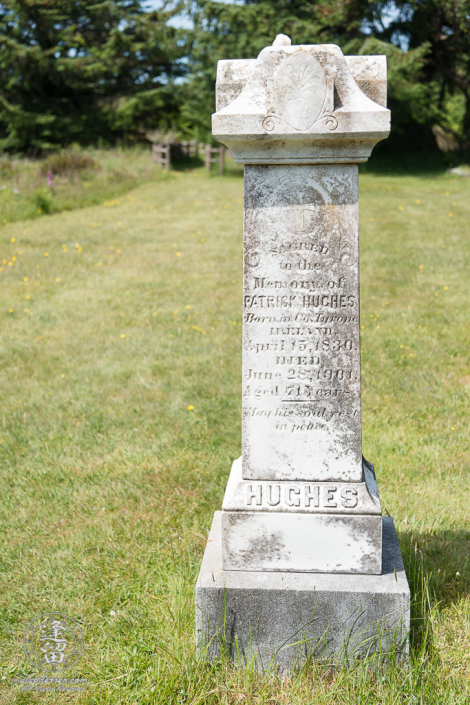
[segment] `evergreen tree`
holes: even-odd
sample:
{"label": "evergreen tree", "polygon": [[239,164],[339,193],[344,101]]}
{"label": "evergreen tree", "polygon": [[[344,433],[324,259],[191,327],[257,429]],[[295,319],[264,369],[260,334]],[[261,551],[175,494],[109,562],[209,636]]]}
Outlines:
{"label": "evergreen tree", "polygon": [[412,51],[426,46],[426,51],[422,62],[421,77],[422,83],[430,88],[434,122],[443,132],[452,135],[461,149],[470,150],[470,0],[396,0],[394,7],[394,18],[384,29],[377,28],[377,35],[390,42],[405,44]]}
{"label": "evergreen tree", "polygon": [[179,10],[179,5],[150,12],[146,11],[141,0],[106,0],[93,3],[86,0],[3,0],[0,4],[0,150],[20,151],[37,154],[45,150],[73,143],[94,143],[100,139],[112,143],[123,137],[136,139],[148,129],[168,129],[179,119],[179,104],[173,81],[186,73],[187,67],[183,60],[184,50],[178,31],[167,24]]}

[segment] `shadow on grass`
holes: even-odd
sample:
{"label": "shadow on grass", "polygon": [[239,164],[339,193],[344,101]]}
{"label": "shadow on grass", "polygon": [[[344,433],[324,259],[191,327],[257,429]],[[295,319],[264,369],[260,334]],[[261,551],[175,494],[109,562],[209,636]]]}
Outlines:
{"label": "shadow on grass", "polygon": [[374,150],[369,160],[365,163],[359,165],[360,174],[375,174],[379,175],[404,176],[435,177],[444,173],[449,169],[468,163],[469,155],[459,152],[450,152],[446,153],[436,152],[400,152],[393,154],[387,151],[382,151],[379,144]]}
{"label": "shadow on grass", "polygon": [[[444,174],[451,168],[470,163],[470,156],[459,153],[449,153],[445,154],[432,152],[402,153],[395,155],[387,153],[373,153],[368,162],[359,165],[360,174],[374,174],[382,176],[410,176],[435,178]],[[191,157],[178,157],[172,158],[171,170],[175,172],[183,172],[204,169],[204,158],[202,154]],[[224,175],[243,177],[243,166],[235,162],[228,150],[226,154]],[[219,176],[219,164],[211,164],[211,176]]]}
{"label": "shadow on grass", "polygon": [[[172,159],[171,168],[172,171],[180,173],[202,169],[205,165],[203,156],[199,155],[198,156],[186,157],[178,157]],[[224,176],[237,177],[243,177],[243,166],[236,163],[229,153],[226,153],[224,172]],[[211,176],[219,176],[219,168],[218,164],[212,164],[210,172]]]}

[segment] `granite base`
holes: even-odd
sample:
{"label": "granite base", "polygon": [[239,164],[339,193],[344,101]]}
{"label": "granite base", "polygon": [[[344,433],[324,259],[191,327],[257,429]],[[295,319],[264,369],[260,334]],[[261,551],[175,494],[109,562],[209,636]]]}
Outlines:
{"label": "granite base", "polygon": [[221,513],[216,511],[196,587],[196,632],[198,653],[210,659],[218,658],[222,649],[226,649],[232,659],[244,665],[254,661],[257,668],[264,670],[274,666],[287,672],[303,664],[308,657],[330,663],[351,662],[372,655],[405,657],[408,653],[408,637],[410,617],[410,594],[392,517],[383,517],[382,575],[333,574],[223,570]]}

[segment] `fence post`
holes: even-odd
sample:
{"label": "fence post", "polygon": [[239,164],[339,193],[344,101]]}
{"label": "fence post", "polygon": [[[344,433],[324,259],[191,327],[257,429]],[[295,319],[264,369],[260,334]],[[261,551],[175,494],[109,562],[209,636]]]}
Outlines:
{"label": "fence post", "polygon": [[205,166],[206,170],[210,172],[211,168],[211,145],[207,144],[206,143],[205,150]]}
{"label": "fence post", "polygon": [[167,173],[169,173],[171,164],[171,148],[170,144],[166,144],[165,161],[165,169]]}
{"label": "fence post", "polygon": [[225,148],[222,144],[219,148],[219,174],[221,177],[224,173],[224,166]]}

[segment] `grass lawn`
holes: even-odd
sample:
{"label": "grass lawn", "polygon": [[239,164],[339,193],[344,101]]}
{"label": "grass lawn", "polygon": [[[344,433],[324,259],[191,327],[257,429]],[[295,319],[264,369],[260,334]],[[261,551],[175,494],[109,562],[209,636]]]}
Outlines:
{"label": "grass lawn", "polygon": [[[0,226],[1,414],[0,430],[2,563],[0,703],[66,702],[112,704],[365,703],[467,703],[470,695],[469,350],[470,182],[453,176],[411,177],[367,174],[361,177],[361,264],[364,455],[375,464],[384,507],[394,517],[413,593],[412,655],[409,666],[377,672],[360,666],[350,672],[314,666],[285,679],[236,670],[226,663],[198,664],[195,659],[194,587],[214,509],[219,509],[232,462],[240,453],[242,239],[242,177],[234,171],[221,178],[198,169],[155,180],[102,204]],[[63,611],[82,625],[87,649],[69,677],[89,678],[89,689],[81,694],[22,693],[12,678],[38,674],[24,658],[22,640],[25,627],[37,614]]]}

